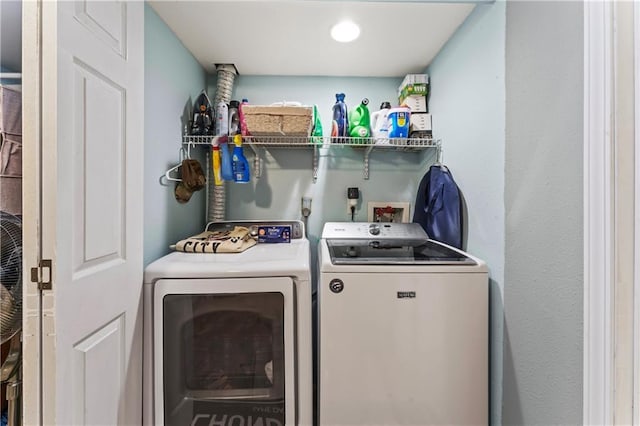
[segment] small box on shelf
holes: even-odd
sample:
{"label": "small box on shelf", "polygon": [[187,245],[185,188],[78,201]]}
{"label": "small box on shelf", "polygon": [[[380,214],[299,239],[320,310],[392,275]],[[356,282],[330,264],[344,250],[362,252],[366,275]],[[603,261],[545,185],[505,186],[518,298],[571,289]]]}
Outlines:
{"label": "small box on shelf", "polygon": [[399,99],[400,105],[405,105],[411,109],[411,114],[418,113],[425,113],[428,111],[427,106],[427,101],[426,96],[422,95],[410,95]]}
{"label": "small box on shelf", "polygon": [[429,78],[428,74],[407,74],[398,89],[398,97],[401,103],[407,97],[413,95],[418,95],[427,96],[429,87]]}
{"label": "small box on shelf", "polygon": [[432,137],[432,117],[430,113],[412,113],[410,119],[410,135],[422,135],[428,137]]}
{"label": "small box on shelf", "polygon": [[419,95],[426,96],[428,93],[428,87],[426,83],[418,83],[399,87],[398,96],[400,100],[408,96],[413,95]]}
{"label": "small box on shelf", "polygon": [[402,83],[400,87],[406,86],[412,84],[419,84],[421,83],[428,84],[429,80],[429,75],[427,74],[407,74],[404,78]]}

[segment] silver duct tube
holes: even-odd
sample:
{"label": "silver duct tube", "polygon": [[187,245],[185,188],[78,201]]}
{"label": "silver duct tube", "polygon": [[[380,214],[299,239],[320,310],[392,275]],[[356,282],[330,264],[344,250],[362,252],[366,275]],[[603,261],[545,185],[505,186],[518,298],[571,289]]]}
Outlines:
{"label": "silver duct tube", "polygon": [[[226,182],[223,181],[222,185],[214,185],[213,169],[208,163],[207,168],[209,170],[208,177],[210,184],[209,188],[214,190],[208,190],[208,197],[207,210],[208,222],[225,220],[226,198]],[[228,104],[231,100],[235,78],[237,73],[236,68],[233,64],[216,64],[217,76],[217,82],[216,91],[212,107],[215,111],[219,102],[223,101]]]}

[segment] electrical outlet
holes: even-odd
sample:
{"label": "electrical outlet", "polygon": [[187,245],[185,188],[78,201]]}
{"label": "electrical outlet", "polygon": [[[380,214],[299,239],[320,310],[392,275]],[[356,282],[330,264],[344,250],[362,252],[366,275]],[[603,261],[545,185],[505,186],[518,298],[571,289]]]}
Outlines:
{"label": "electrical outlet", "polygon": [[357,199],[355,204],[352,204],[351,200],[347,200],[346,208],[347,208],[346,212],[349,217],[351,216],[351,206],[353,205],[355,208],[354,213],[356,213],[358,211],[357,206]]}
{"label": "electrical outlet", "polygon": [[359,203],[360,193],[359,189],[356,187],[351,187],[347,189],[347,213],[350,217],[352,214],[352,206],[354,209],[354,215],[356,211],[357,213]]}
{"label": "electrical outlet", "polygon": [[369,222],[409,222],[409,218],[410,202],[368,202],[367,216]]}
{"label": "electrical outlet", "polygon": [[307,217],[311,214],[311,208],[312,198],[310,197],[302,197],[301,202],[301,212],[302,216],[306,218]]}

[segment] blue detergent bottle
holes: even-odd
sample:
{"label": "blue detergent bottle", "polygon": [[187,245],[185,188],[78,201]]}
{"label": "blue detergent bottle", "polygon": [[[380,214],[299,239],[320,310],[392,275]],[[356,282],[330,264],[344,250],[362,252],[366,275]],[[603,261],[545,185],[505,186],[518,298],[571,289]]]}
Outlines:
{"label": "blue detergent bottle", "polygon": [[232,161],[233,173],[234,181],[238,183],[246,183],[250,181],[250,171],[248,162],[246,158],[243,153],[242,142],[242,137],[239,133],[234,136],[234,147],[232,157]]}
{"label": "blue detergent bottle", "polygon": [[224,137],[224,141],[220,143],[219,148],[221,155],[221,179],[228,181],[234,181],[234,177],[232,161],[232,156],[229,150],[229,145],[228,138]]}
{"label": "blue detergent bottle", "polygon": [[333,116],[331,137],[344,137],[348,136],[348,131],[349,127],[348,122],[347,106],[344,101],[345,97],[345,93],[337,93],[336,96],[336,102],[333,107]]}

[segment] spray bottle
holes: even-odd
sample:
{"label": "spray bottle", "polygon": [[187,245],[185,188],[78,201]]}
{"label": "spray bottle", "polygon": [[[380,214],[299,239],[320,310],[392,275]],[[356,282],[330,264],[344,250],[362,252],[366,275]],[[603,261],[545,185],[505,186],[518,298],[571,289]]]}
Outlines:
{"label": "spray bottle", "polygon": [[344,93],[337,93],[336,96],[336,102],[333,107],[333,116],[331,137],[345,137],[348,135],[348,131],[349,127],[348,122],[347,106],[344,101],[345,95]]}
{"label": "spray bottle", "polygon": [[250,178],[250,171],[248,162],[246,158],[243,153],[242,142],[242,136],[238,134],[234,136],[234,143],[235,145],[233,150],[232,161],[234,181],[238,183],[245,183],[249,182]]}

